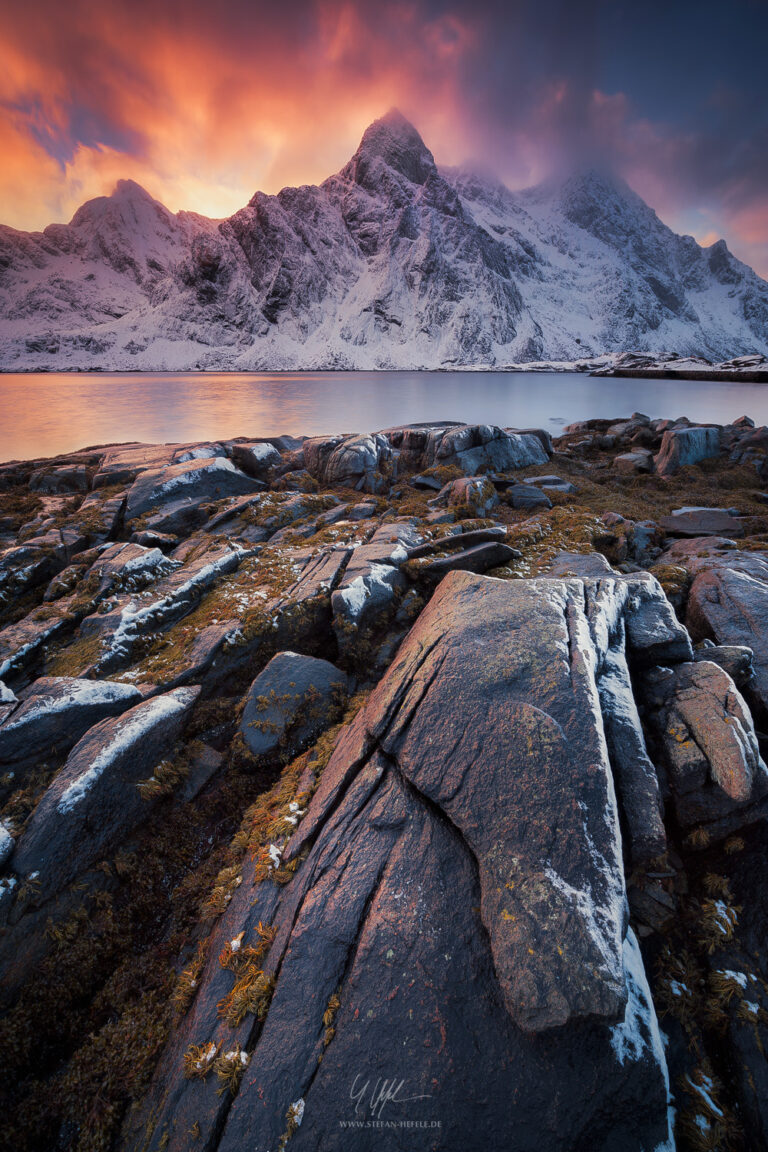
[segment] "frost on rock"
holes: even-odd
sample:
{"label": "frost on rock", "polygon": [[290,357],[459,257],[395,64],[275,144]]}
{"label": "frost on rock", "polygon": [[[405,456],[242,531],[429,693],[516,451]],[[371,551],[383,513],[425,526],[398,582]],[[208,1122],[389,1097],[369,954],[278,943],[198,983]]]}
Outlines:
{"label": "frost on rock", "polygon": [[[651,1060],[657,1065],[663,1079],[668,1102],[671,1098],[669,1076],[664,1047],[639,945],[633,931],[629,927],[623,946],[624,968],[628,994],[623,1022],[611,1028],[611,1046],[620,1065],[647,1060]],[[673,1115],[671,1107],[668,1112],[669,1125],[667,1141],[657,1146],[654,1152],[674,1152]]]}
{"label": "frost on rock", "polygon": [[146,818],[149,801],[137,786],[146,780],[178,738],[201,689],[189,687],[144,700],[125,714],[99,721],[81,738],[40,800],[18,839],[13,858],[14,871],[24,875],[39,871],[42,885],[50,897],[58,892],[74,877]]}
{"label": "frost on rock", "polygon": [[14,839],[5,823],[0,822],[0,867],[3,866],[13,853],[14,845]]}
{"label": "frost on rock", "polygon": [[305,1102],[303,1097],[289,1105],[288,1115],[289,1113],[289,1119],[294,1122],[296,1127],[300,1126],[303,1120],[305,1109]]}
{"label": "frost on rock", "polygon": [[91,762],[87,770],[68,785],[59,798],[57,809],[62,814],[70,812],[84,797],[103,773],[120,756],[128,751],[152,728],[185,711],[188,706],[187,697],[170,694],[153,698],[138,706],[123,720],[116,724],[109,741]]}

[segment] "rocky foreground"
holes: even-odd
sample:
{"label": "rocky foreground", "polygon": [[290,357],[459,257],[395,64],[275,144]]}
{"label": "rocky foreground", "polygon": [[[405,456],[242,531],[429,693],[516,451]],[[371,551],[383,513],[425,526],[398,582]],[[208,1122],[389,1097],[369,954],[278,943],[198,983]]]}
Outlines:
{"label": "rocky foreground", "polygon": [[116,445],[0,467],[0,924],[4,1141],[15,1149],[217,1150],[458,1149],[571,1152],[758,1149],[768,1144],[766,827],[768,794],[768,428],[699,426],[634,416],[572,425],[554,443],[546,432],[445,424],[394,428],[372,435],[181,445]]}

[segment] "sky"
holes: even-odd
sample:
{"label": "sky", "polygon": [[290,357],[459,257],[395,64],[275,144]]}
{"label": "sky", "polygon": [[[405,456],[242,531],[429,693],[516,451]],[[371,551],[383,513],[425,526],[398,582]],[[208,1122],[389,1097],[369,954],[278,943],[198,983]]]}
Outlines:
{"label": "sky", "polygon": [[768,7],[766,0],[632,0],[269,0],[0,0],[0,222],[30,230],[70,218],[83,200],[110,192],[119,178],[133,178],[174,211],[185,208],[219,218],[240,209],[255,192],[320,181],[345,164],[367,125],[394,105],[413,121],[440,164],[473,163],[493,172],[514,189],[592,163],[610,166],[639,192],[667,223],[707,244],[723,236],[734,253],[768,277],[768,69],[765,65]]}

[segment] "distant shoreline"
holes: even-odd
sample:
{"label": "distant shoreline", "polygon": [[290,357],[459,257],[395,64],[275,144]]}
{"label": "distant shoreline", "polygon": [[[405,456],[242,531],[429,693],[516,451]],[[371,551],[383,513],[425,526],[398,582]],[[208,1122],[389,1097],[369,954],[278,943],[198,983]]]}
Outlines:
{"label": "distant shoreline", "polygon": [[667,368],[614,368],[588,373],[590,375],[602,378],[629,378],[666,379],[723,382],[768,383],[768,370],[741,370],[727,371],[720,369],[688,369],[683,371]]}
{"label": "distant shoreline", "polygon": [[213,377],[226,376],[239,377],[343,375],[391,375],[407,373],[423,373],[433,375],[450,374],[460,372],[470,375],[538,373],[544,375],[556,375],[566,373],[609,379],[629,378],[702,382],[734,382],[768,384],[768,369],[724,370],[720,368],[679,370],[667,367],[639,368],[603,367],[596,369],[589,366],[558,365],[548,364],[538,367],[534,364],[500,367],[474,367],[343,369],[320,368],[239,370],[233,369],[132,369],[84,368],[26,368],[14,369],[0,368],[0,376],[45,376],[60,375],[83,376],[178,376]]}

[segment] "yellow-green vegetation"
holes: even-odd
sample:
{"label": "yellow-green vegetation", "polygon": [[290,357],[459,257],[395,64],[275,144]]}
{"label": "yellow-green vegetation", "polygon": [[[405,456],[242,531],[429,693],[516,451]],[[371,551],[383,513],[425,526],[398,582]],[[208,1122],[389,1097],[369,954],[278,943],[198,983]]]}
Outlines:
{"label": "yellow-green vegetation", "polygon": [[18,485],[5,490],[0,490],[0,518],[8,522],[8,528],[12,531],[17,533],[44,510],[44,502],[39,494],[30,490],[27,486]]}
{"label": "yellow-green vegetation", "polygon": [[503,570],[508,577],[519,578],[535,576],[547,571],[556,553],[562,551],[587,553],[595,550],[594,539],[605,533],[605,526],[597,516],[579,507],[553,507],[553,508],[522,520],[513,521],[507,525],[507,542],[523,554],[521,559],[511,561]]}
{"label": "yellow-green vegetation", "polygon": [[99,636],[87,637],[81,636],[68,643],[64,640],[51,645],[50,653],[44,664],[44,674],[51,676],[82,676],[100,659],[104,652],[101,640]]}
{"label": "yellow-green vegetation", "polygon": [[244,944],[245,931],[239,934],[225,945],[219,958],[220,965],[235,975],[235,982],[227,995],[218,1003],[218,1013],[231,1027],[237,1027],[250,1012],[260,1021],[266,1018],[275,984],[274,977],[263,972],[263,964],[276,935],[276,929],[258,922],[253,942]]}
{"label": "yellow-green vegetation", "polygon": [[0,806],[0,815],[5,823],[12,825],[17,835],[21,832],[55,775],[57,768],[46,763],[40,763],[21,775],[19,787],[14,787],[17,775],[0,778],[0,785],[6,797]]}
{"label": "yellow-green vegetation", "polygon": [[240,520],[258,527],[266,527],[276,530],[311,515],[318,515],[334,506],[335,500],[327,494],[302,493],[301,502],[298,508],[295,500],[296,492],[267,492],[260,495],[259,499],[247,505],[240,515]]}
{"label": "yellow-green vegetation", "polygon": [[[293,734],[308,724],[315,730],[329,727],[339,716],[343,710],[347,694],[341,684],[333,686],[328,700],[315,686],[310,684],[306,692],[300,696],[289,691],[278,696],[274,689],[255,698],[256,709],[260,717],[249,722],[249,726],[266,735],[280,734],[278,744],[282,755],[287,756],[286,748],[293,742]],[[282,716],[285,724],[262,716],[267,710],[272,715]],[[269,755],[274,756],[273,750]]]}
{"label": "yellow-green vegetation", "polygon": [[679,1140],[685,1140],[685,1148],[693,1152],[726,1152],[734,1147],[741,1134],[740,1126],[735,1118],[722,1103],[723,1086],[715,1074],[709,1061],[705,1059],[698,1062],[691,1072],[680,1078],[678,1086],[684,1096],[685,1106],[678,1115],[676,1121],[676,1134]]}
{"label": "yellow-green vegetation", "polygon": [[[50,947],[44,958],[31,965],[28,979],[0,1022],[0,1044],[5,1058],[0,1093],[6,1139],[19,1152],[56,1147],[63,1124],[71,1152],[109,1152],[127,1106],[142,1095],[175,1016],[189,1004],[204,960],[199,921],[199,905],[227,860],[230,839],[245,809],[263,784],[259,778],[231,771],[221,774],[192,806],[161,802],[140,833],[110,861],[71,887],[69,914],[51,919],[45,931]],[[171,960],[192,947],[193,954],[180,978]]]}
{"label": "yellow-green vegetation", "polygon": [[286,1114],[286,1128],[281,1136],[277,1146],[278,1152],[284,1152],[289,1140],[295,1133],[302,1122],[304,1111],[304,1101],[301,1100],[291,1103]]}
{"label": "yellow-green vegetation", "polygon": [[323,1042],[324,1048],[329,1045],[335,1034],[334,1022],[341,1003],[340,994],[342,989],[337,989],[330,998],[323,1017],[323,1025],[324,1029]]}
{"label": "yellow-green vegetation", "polygon": [[758,1049],[761,1044],[759,1029],[768,1019],[762,1005],[768,995],[768,986],[753,968],[738,938],[738,913],[728,876],[711,869],[695,874],[696,856],[691,858],[691,892],[680,899],[681,910],[666,935],[666,941],[657,958],[653,992],[658,1015],[673,1017],[682,1028],[689,1049],[689,1067],[678,1081],[675,1104],[677,1109],[676,1134],[679,1148],[692,1152],[711,1148],[723,1152],[741,1147],[739,1122],[722,1084],[709,1061],[711,1057],[718,1065],[722,1051],[722,1037],[735,1021],[752,1027]]}
{"label": "yellow-green vegetation", "polygon": [[164,796],[173,795],[181,783],[188,777],[193,761],[205,748],[199,740],[190,740],[178,749],[173,756],[160,762],[155,768],[153,776],[137,785],[142,798],[148,800],[156,800]]}
{"label": "yellow-green vegetation", "polygon": [[227,1092],[233,1095],[237,1093],[243,1074],[248,1063],[249,1058],[246,1052],[237,1045],[225,1052],[220,1053],[214,1064],[214,1071],[219,1081],[218,1095],[222,1095]]}
{"label": "yellow-green vegetation", "polygon": [[217,625],[229,625],[232,646],[263,637],[267,645],[277,643],[279,626],[277,612],[288,631],[300,631],[302,621],[308,617],[312,609],[311,603],[289,604],[279,609],[279,597],[297,580],[302,564],[289,551],[276,548],[264,548],[259,555],[246,558],[235,572],[221,577],[190,613],[163,633],[149,637],[139,658],[124,671],[114,674],[113,678],[129,682],[167,683],[187,668],[192,648],[205,628]]}
{"label": "yellow-green vegetation", "polygon": [[659,582],[667,597],[674,606],[678,608],[685,603],[689,587],[691,582],[691,578],[687,570],[682,566],[670,564],[658,564],[649,569]]}
{"label": "yellow-green vegetation", "polygon": [[213,887],[207,895],[201,908],[201,912],[204,918],[216,916],[225,911],[233,896],[236,889],[242,883],[241,866],[237,863],[222,868],[216,876]]}
{"label": "yellow-green vegetation", "polygon": [[734,937],[734,933],[738,923],[738,909],[734,908],[726,899],[706,899],[701,902],[700,911],[698,940],[701,946],[711,955]]}
{"label": "yellow-green vegetation", "polygon": [[255,965],[251,965],[245,968],[226,997],[219,1003],[219,1014],[232,1027],[238,1027],[247,1014],[251,1014],[260,1022],[266,1018],[275,986],[275,977],[267,974]]}
{"label": "yellow-green vegetation", "polygon": [[172,1006],[177,1017],[183,1016],[188,1010],[196,995],[202,973],[206,962],[208,943],[207,939],[199,941],[192,958],[179,974],[171,998]]}
{"label": "yellow-green vegetation", "polygon": [[219,1047],[214,1041],[209,1041],[199,1045],[191,1044],[184,1056],[183,1064],[185,1076],[190,1079],[204,1079],[213,1069]]}

